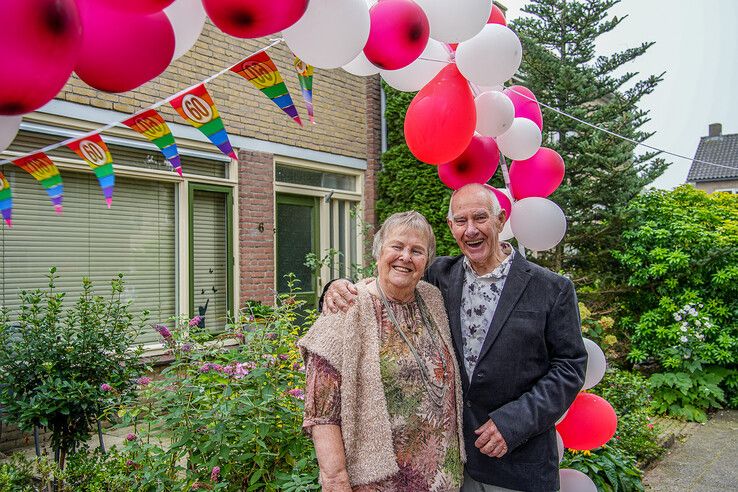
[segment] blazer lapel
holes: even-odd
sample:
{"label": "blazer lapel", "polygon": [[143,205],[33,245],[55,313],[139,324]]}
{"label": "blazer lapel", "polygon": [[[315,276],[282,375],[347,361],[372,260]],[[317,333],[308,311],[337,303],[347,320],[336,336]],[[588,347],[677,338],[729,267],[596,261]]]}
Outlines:
{"label": "blazer lapel", "polygon": [[479,367],[481,361],[488,351],[498,336],[501,330],[527,285],[531,277],[530,270],[527,260],[524,259],[521,254],[516,253],[513,258],[511,267],[506,280],[494,315],[489,329],[479,355],[476,367]]}
{"label": "blazer lapel", "polygon": [[457,357],[460,362],[460,370],[465,373],[463,361],[463,344],[461,332],[460,314],[464,277],[463,261],[458,261],[451,270],[447,294],[447,309],[449,320],[449,326],[457,353]]}

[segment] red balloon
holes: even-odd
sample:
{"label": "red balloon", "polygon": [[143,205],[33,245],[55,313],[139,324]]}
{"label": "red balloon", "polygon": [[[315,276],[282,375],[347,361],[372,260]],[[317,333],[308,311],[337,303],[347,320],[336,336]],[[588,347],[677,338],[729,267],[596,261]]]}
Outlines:
{"label": "red balloon", "polygon": [[606,443],[614,436],[617,426],[617,417],[613,408],[607,401],[596,395],[588,393],[579,393],[569,409],[565,417],[556,427],[566,448],[577,450],[590,450],[600,447]]}
{"label": "red balloon", "polygon": [[438,166],[438,173],[441,180],[448,187],[455,190],[467,184],[474,183],[484,184],[493,176],[498,166],[500,153],[495,140],[491,137],[486,137],[479,135],[474,135],[466,150],[458,157],[452,161]]}
{"label": "red balloon", "polygon": [[77,0],[84,30],[82,47],[75,71],[84,82],[97,89],[109,92],[125,92],[136,88],[161,74],[168,67],[174,53],[175,39],[173,28],[165,13],[161,12],[153,14],[134,14],[106,6],[95,0]]}
{"label": "red balloon", "polygon": [[171,4],[174,0],[97,0],[101,3],[105,3],[109,7],[132,13],[145,13],[147,14],[159,12]]}
{"label": "red balloon", "polygon": [[529,119],[535,123],[543,131],[543,119],[540,107],[535,96],[532,91],[523,86],[516,85],[508,88],[502,92],[512,100],[515,111],[515,117],[521,117]]}
{"label": "red balloon", "polygon": [[529,197],[540,197],[545,198],[555,191],[562,182],[565,172],[564,162],[560,155],[552,149],[542,147],[528,160],[513,161],[509,169],[510,183],[510,190],[513,196],[517,200]]}
{"label": "red balloon", "polygon": [[507,194],[500,190],[491,186],[492,185],[485,184],[485,186],[493,192],[496,196],[500,205],[506,212],[505,218],[506,222],[510,218],[512,211],[512,204]]}
{"label": "red balloon", "polygon": [[364,53],[369,61],[379,68],[387,70],[395,70],[405,67],[417,59],[425,48],[428,42],[430,29],[426,14],[420,6],[411,0],[382,0],[370,9],[370,33],[364,49]]}
{"label": "red balloon", "polygon": [[507,25],[507,22],[504,13],[498,6],[493,3],[491,13],[489,18],[486,24],[499,24],[505,26]]}
{"label": "red balloon", "polygon": [[207,14],[214,24],[222,31],[232,36],[240,38],[255,38],[270,35],[283,30],[291,26],[301,18],[308,6],[309,0],[201,0]]}
{"label": "red balloon", "polygon": [[3,25],[0,29],[0,115],[17,115],[27,113],[39,108],[53,98],[63,87],[71,74],[78,56],[82,35],[82,27],[75,0],[18,0],[14,1],[0,1],[3,20]]}
{"label": "red balloon", "polygon": [[406,113],[404,124],[405,139],[410,150],[416,158],[429,164],[452,161],[464,152],[473,137],[476,124],[476,112],[473,95],[466,80],[453,63],[445,67],[424,87],[414,97]]}

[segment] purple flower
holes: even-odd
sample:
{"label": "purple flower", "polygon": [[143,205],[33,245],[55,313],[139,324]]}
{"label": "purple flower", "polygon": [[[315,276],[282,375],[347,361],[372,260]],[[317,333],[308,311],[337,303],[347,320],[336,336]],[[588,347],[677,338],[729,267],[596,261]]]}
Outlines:
{"label": "purple flower", "polygon": [[186,343],[181,346],[181,351],[184,352],[189,352],[192,350],[192,346],[190,343]]}
{"label": "purple flower", "polygon": [[304,393],[302,389],[296,388],[291,390],[287,391],[288,394],[293,397],[300,400],[304,400]]}
{"label": "purple flower", "polygon": [[253,315],[250,315],[248,319],[250,323],[251,322],[254,322],[255,319]]}
{"label": "purple flower", "polygon": [[165,340],[169,340],[172,338],[172,334],[166,326],[162,324],[156,324],[155,326],[154,324],[154,328]]}
{"label": "purple flower", "polygon": [[137,438],[138,437],[134,434],[130,433],[128,435],[127,433],[126,439],[127,441],[132,442],[136,440]]}
{"label": "purple flower", "polygon": [[265,336],[266,339],[271,340],[276,340],[277,338],[277,334],[275,333],[267,333]]}
{"label": "purple flower", "polygon": [[220,473],[220,467],[216,466],[212,468],[211,475],[211,481],[216,482],[218,481]]}
{"label": "purple flower", "polygon": [[146,386],[151,383],[152,379],[152,378],[144,376],[141,377],[137,379],[137,383],[142,386]]}
{"label": "purple flower", "polygon": [[242,343],[245,341],[245,337],[243,333],[235,333],[234,336],[239,339]]}
{"label": "purple flower", "polygon": [[289,357],[288,354],[279,354],[278,357],[280,360],[284,361],[288,360]]}
{"label": "purple flower", "polygon": [[104,392],[109,392],[113,390],[113,387],[110,385],[106,383],[104,383],[100,385],[100,390]]}
{"label": "purple flower", "polygon": [[189,327],[193,327],[198,326],[201,322],[203,318],[200,316],[198,315],[194,317],[188,322]]}

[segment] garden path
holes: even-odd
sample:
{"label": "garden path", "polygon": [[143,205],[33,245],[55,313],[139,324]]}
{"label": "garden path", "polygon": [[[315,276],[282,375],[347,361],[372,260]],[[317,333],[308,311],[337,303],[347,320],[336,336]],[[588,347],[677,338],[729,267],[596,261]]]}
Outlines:
{"label": "garden path", "polygon": [[685,440],[677,440],[660,461],[649,471],[645,473],[644,484],[648,492],[696,491],[703,492],[738,492],[738,410],[716,412],[708,422],[686,436]]}

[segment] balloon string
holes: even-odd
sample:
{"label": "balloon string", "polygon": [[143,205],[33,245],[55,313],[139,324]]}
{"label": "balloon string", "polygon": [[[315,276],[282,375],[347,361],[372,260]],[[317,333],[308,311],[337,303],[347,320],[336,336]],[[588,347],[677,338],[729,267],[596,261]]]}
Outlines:
{"label": "balloon string", "polygon": [[[117,126],[122,126],[122,119],[105,125],[94,130],[65,140],[28,153],[17,156],[14,160],[35,154],[41,152],[46,153],[80,139],[88,137],[105,131]],[[230,71],[234,65],[232,64],[225,68],[201,81],[186,88],[137,112],[137,114],[150,109],[155,109],[173,100],[183,94],[200,85],[208,83],[217,78]],[[282,42],[284,38],[276,38],[271,40],[272,42],[249,55],[246,58],[250,57],[267,50]],[[0,166],[13,163],[8,159],[0,160]]]}

